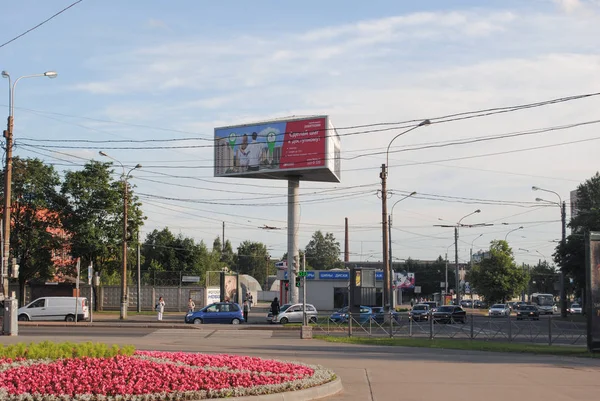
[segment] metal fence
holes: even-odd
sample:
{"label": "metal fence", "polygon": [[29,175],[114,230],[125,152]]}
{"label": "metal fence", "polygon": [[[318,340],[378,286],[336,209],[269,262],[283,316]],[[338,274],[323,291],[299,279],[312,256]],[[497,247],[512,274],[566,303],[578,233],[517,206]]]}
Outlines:
{"label": "metal fence", "polygon": [[406,315],[383,316],[379,319],[365,316],[349,314],[347,318],[333,317],[329,315],[320,315],[312,319],[313,335],[321,334],[343,336],[355,336],[388,338],[405,337],[426,338],[433,339],[437,338],[494,341],[518,342],[553,345],[586,345],[586,321],[575,319],[566,319],[549,316],[544,316],[537,320],[517,320],[514,316],[500,317],[496,318],[474,314],[467,315],[466,318],[437,320],[429,318],[417,321]]}

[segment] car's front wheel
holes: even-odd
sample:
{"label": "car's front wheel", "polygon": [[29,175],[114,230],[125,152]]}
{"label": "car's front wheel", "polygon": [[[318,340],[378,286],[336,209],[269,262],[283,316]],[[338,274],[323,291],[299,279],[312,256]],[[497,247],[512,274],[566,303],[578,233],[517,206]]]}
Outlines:
{"label": "car's front wheel", "polygon": [[201,318],[196,318],[193,320],[193,324],[202,324],[203,322]]}
{"label": "car's front wheel", "polygon": [[30,320],[28,316],[23,314],[24,315],[19,315],[18,317],[18,321],[28,321]]}
{"label": "car's front wheel", "polygon": [[231,324],[236,325],[240,324],[240,320],[236,318],[234,318],[233,320],[232,318]]}
{"label": "car's front wheel", "polygon": [[73,315],[68,315],[65,317],[65,321],[68,322],[74,322],[75,320],[75,316]]}
{"label": "car's front wheel", "polygon": [[286,317],[282,317],[284,318],[281,318],[280,323],[282,324],[286,324],[288,323],[288,319]]}
{"label": "car's front wheel", "polygon": [[309,322],[310,323],[316,324],[317,322],[317,318],[315,316],[311,316],[313,317],[310,317]]}

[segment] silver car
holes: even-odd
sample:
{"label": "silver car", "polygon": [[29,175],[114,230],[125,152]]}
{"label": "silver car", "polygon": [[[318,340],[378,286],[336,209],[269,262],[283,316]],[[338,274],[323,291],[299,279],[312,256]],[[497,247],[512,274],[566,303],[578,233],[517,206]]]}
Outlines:
{"label": "silver car", "polygon": [[[273,322],[278,323],[284,324],[289,323],[303,323],[303,303],[294,304],[283,310],[275,317],[273,318]],[[308,322],[313,323],[317,321],[318,312],[314,306],[310,304],[306,304],[306,308],[307,318]]]}
{"label": "silver car", "polygon": [[510,307],[506,304],[495,304],[490,307],[488,314],[491,317],[502,316],[506,316],[510,315]]}

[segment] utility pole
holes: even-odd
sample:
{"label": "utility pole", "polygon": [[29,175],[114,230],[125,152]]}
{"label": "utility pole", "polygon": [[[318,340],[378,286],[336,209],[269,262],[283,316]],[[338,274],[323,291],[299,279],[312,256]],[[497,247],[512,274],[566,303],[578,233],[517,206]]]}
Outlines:
{"label": "utility pole", "polygon": [[138,228],[137,235],[137,309],[138,313],[141,313],[141,251],[140,236],[140,232]]}
{"label": "utility pole", "polygon": [[455,276],[456,283],[455,288],[456,286],[456,305],[460,305],[460,279],[459,275],[458,254],[458,226],[455,227],[455,270],[456,278]]}
{"label": "utility pole", "polygon": [[224,255],[225,249],[225,222],[222,222],[222,255]]}
{"label": "utility pole", "polygon": [[[560,297],[561,317],[567,317],[567,304],[565,286],[565,277],[563,271],[561,267],[560,272],[559,282],[560,286]],[[564,247],[566,243],[566,202],[563,201],[561,205],[561,212],[562,234],[562,246]]]}
{"label": "utility pole", "polygon": [[348,219],[346,216],[345,221],[345,241],[344,256],[344,260],[345,262],[349,262],[349,232]]}
{"label": "utility pole", "polygon": [[448,293],[448,255],[446,252],[445,257],[445,295],[449,294]]}
{"label": "utility pole", "polygon": [[388,225],[387,206],[387,177],[386,164],[382,164],[380,176],[381,180],[382,218],[382,242],[383,264],[382,268],[383,272],[383,296],[384,310],[389,312],[390,308],[389,290],[390,286],[389,263]]}
{"label": "utility pole", "polygon": [[9,283],[8,276],[9,264],[10,242],[11,210],[11,195],[12,173],[12,160],[13,138],[13,116],[9,115],[7,123],[7,130],[4,131],[4,137],[6,140],[6,160],[5,164],[4,197],[3,233],[3,238],[4,242],[3,247],[2,272],[3,294],[5,299],[9,297]]}

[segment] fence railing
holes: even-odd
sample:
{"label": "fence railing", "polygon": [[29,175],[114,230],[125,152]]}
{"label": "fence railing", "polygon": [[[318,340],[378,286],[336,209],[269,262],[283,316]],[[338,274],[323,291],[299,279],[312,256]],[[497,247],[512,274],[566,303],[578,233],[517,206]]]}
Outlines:
{"label": "fence railing", "polygon": [[314,317],[310,323],[315,335],[322,334],[340,336],[387,337],[443,338],[494,341],[521,342],[554,345],[586,345],[586,322],[575,318],[567,319],[549,316],[536,320],[518,320],[513,316],[491,317],[474,314],[469,314],[465,316],[437,318],[432,316],[424,316],[417,320],[413,319],[407,314],[380,315],[375,317],[350,313],[346,316],[320,314]]}

